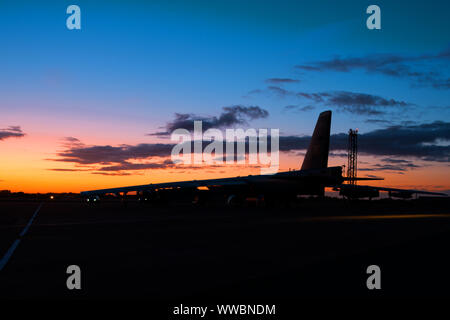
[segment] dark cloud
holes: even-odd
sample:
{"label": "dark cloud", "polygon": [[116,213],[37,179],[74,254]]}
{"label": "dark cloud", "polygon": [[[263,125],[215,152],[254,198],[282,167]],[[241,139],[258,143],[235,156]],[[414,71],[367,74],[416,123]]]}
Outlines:
{"label": "dark cloud", "polygon": [[8,128],[0,129],[0,141],[3,140],[10,138],[19,138],[25,136],[25,133],[22,131],[20,126],[9,126]]}
{"label": "dark cloud", "polygon": [[269,113],[268,111],[257,106],[247,106],[235,105],[228,107],[223,107],[223,112],[218,117],[214,116],[210,117],[204,117],[193,114],[186,114],[176,113],[174,120],[166,124],[166,131],[148,134],[151,135],[166,136],[175,130],[181,128],[186,129],[190,131],[194,131],[194,121],[198,120],[202,121],[202,129],[206,130],[210,128],[222,129],[221,128],[233,127],[237,125],[247,125],[249,121],[268,117]]}
{"label": "dark cloud", "polygon": [[165,131],[157,131],[159,132],[149,133],[148,132],[147,136],[156,136],[161,137],[168,136],[172,133]]}
{"label": "dark cloud", "polygon": [[329,70],[341,72],[349,72],[355,69],[362,69],[371,72],[378,72],[390,74],[397,74],[390,70],[391,66],[396,66],[400,63],[406,62],[411,60],[411,58],[385,54],[378,54],[376,55],[371,55],[363,57],[352,57],[342,58],[338,56],[328,60],[310,62],[304,65],[297,65],[296,68],[308,71],[329,71]]}
{"label": "dark cloud", "polygon": [[68,142],[75,142],[73,143],[77,142],[76,143],[80,142],[80,140],[74,137],[65,137],[64,140]]}
{"label": "dark cloud", "polygon": [[379,96],[369,94],[349,92],[343,91],[335,92],[327,95],[327,102],[340,106],[380,106],[384,107],[395,106],[407,106],[410,104],[405,102],[392,99],[386,99]]}
{"label": "dark cloud", "polygon": [[300,80],[288,78],[269,78],[271,79],[266,79],[266,81],[267,83],[278,84],[298,83],[300,82]]}
{"label": "dark cloud", "polygon": [[392,125],[392,121],[383,119],[369,119],[365,120],[366,123],[379,124],[388,125]]}
{"label": "dark cloud", "polygon": [[[371,155],[383,157],[378,165],[361,169],[365,171],[388,170],[399,172],[420,167],[410,159],[406,161],[405,157],[417,160],[446,162],[450,162],[450,146],[445,144],[450,140],[450,122],[436,121],[432,123],[416,125],[403,125],[391,126],[365,133],[359,134],[358,143],[359,152],[364,155]],[[110,172],[123,172],[156,169],[176,168],[175,164],[169,159],[174,143],[164,144],[160,143],[116,146],[105,145],[87,146],[75,138],[65,139],[65,149],[57,154],[58,158],[49,160],[76,164],[80,168],[74,169],[49,169],[55,171],[88,171],[100,174]],[[297,152],[307,149],[311,136],[280,136],[279,146],[281,152]],[[347,149],[348,135],[344,133],[330,135],[330,156],[343,157],[347,156],[342,151]],[[202,149],[211,142],[204,141]],[[270,139],[268,139],[270,151]]]}
{"label": "dark cloud", "polygon": [[[82,167],[75,169],[66,169],[62,168],[48,169],[54,171],[89,171],[94,174],[109,175],[130,175],[128,171],[132,171],[152,169],[163,169],[175,166],[172,161],[164,158],[170,156],[174,144],[147,144],[112,146],[87,146],[83,144],[78,144],[67,149],[61,152],[57,153],[58,158],[49,160],[73,163]],[[152,161],[154,162],[139,163],[131,162],[136,161]]]}
{"label": "dark cloud", "polygon": [[[389,112],[403,110],[414,105],[414,104],[400,100],[393,99],[371,94],[346,91],[336,91],[309,93],[310,92],[296,92],[282,88],[278,86],[268,86],[265,91],[259,89],[258,93],[265,92],[269,94],[274,94],[280,98],[295,97],[302,99],[306,99],[318,104],[322,105],[327,108],[331,107],[342,112],[349,112],[354,114],[363,115],[379,116],[387,114]],[[305,109],[298,108],[294,105],[285,106],[285,110],[308,111],[314,108],[312,105],[303,107]]]}
{"label": "dark cloud", "polygon": [[412,104],[401,100],[389,99],[376,95],[362,93],[343,91],[335,91],[331,92],[307,93],[302,92],[298,92],[296,96],[308,99],[321,104],[336,108],[337,110],[362,115],[381,115],[386,113],[386,110],[404,109],[414,104]]}
{"label": "dark cloud", "polygon": [[[450,145],[443,145],[438,141],[450,141],[450,122],[435,121],[434,123],[407,126],[403,125],[393,126],[361,134],[359,134],[358,141],[358,148],[361,153],[369,155],[382,156],[414,157],[426,161],[450,162]],[[280,136],[280,151],[289,151],[306,149],[310,140],[310,136],[299,137],[297,136]],[[330,150],[347,150],[348,135],[344,133],[330,135]]]}
{"label": "dark cloud", "polygon": [[406,169],[400,166],[384,165],[378,165],[376,166],[364,168],[358,168],[358,171],[368,172],[377,171],[390,171],[402,174],[406,171]]}
{"label": "dark cloud", "polygon": [[375,175],[369,174],[364,175],[368,178],[382,179],[383,178]]}
{"label": "dark cloud", "polygon": [[426,84],[427,82],[431,84],[431,86],[437,89],[444,89],[442,90],[450,89],[450,78],[444,79],[434,79],[430,78],[432,79],[421,79],[420,82]]}
{"label": "dark cloud", "polygon": [[9,126],[6,130],[13,132],[20,133],[22,133],[21,127],[19,126]]}
{"label": "dark cloud", "polygon": [[[450,78],[442,76],[442,68],[438,67],[439,62],[447,63],[447,61],[450,57],[450,49],[437,54],[430,54],[418,56],[407,56],[388,54],[375,54],[362,57],[347,57],[343,58],[338,56],[328,60],[317,61],[295,66],[297,69],[320,72],[326,71],[345,72],[350,72],[354,70],[362,70],[368,73],[376,73],[399,78],[407,78],[411,80],[414,85],[421,85],[430,86],[437,89],[450,89]],[[429,64],[434,61],[434,65]]]}
{"label": "dark cloud", "polygon": [[282,88],[278,86],[268,86],[267,89],[269,92],[273,93],[282,98],[289,95],[292,95],[292,92],[288,90]]}
{"label": "dark cloud", "polygon": [[102,175],[107,176],[123,176],[136,175],[136,173],[122,172],[92,172],[92,174]]}
{"label": "dark cloud", "polygon": [[381,161],[390,163],[399,164],[407,164],[411,163],[411,161],[402,159],[388,158],[385,158],[381,159]]}
{"label": "dark cloud", "polygon": [[289,111],[302,112],[306,112],[311,111],[315,109],[315,107],[311,105],[302,106],[296,105],[289,105],[284,107],[284,110]]}
{"label": "dark cloud", "polygon": [[321,103],[325,101],[324,99],[329,97],[330,95],[330,94],[325,92],[319,93],[312,93],[298,92],[297,91],[296,96],[300,98],[304,98],[315,101],[316,102]]}
{"label": "dark cloud", "polygon": [[400,172],[404,172],[410,169],[419,168],[420,166],[410,163],[406,164],[401,164],[397,165],[387,164],[376,164],[370,167],[362,168],[358,168],[359,171],[387,171]]}
{"label": "dark cloud", "polygon": [[106,166],[99,169],[98,171],[100,172],[119,171],[137,170],[156,169],[163,169],[174,166],[174,164],[171,160],[167,159],[168,160],[163,160],[162,162],[146,163],[133,163],[126,161],[123,162],[119,164],[111,166]]}
{"label": "dark cloud", "polygon": [[280,98],[284,98],[288,96],[295,96],[295,92],[290,90],[288,90],[274,84],[280,84],[279,82],[277,83],[274,82],[273,85],[268,86],[264,89],[257,89],[249,91],[245,97],[249,97],[251,95],[256,94],[260,94],[275,95],[279,97]]}
{"label": "dark cloud", "polygon": [[401,121],[400,124],[404,126],[410,126],[414,125],[419,124],[417,121],[407,120],[405,121]]}
{"label": "dark cloud", "polygon": [[[57,154],[57,158],[47,160],[62,162],[73,163],[80,167],[76,168],[57,168],[47,169],[52,171],[69,172],[88,171],[94,174],[111,175],[126,175],[124,174],[114,174],[117,173],[125,173],[131,171],[139,171],[153,169],[158,169],[177,168],[175,163],[170,159],[172,149],[176,143],[160,144],[162,143],[149,144],[127,145],[114,146],[106,145],[89,146],[85,145],[78,140],[68,139],[75,142],[74,146],[63,142],[65,149]],[[206,165],[188,166],[184,165],[178,168],[189,169],[213,168],[215,165]],[[202,151],[211,141],[202,141]],[[190,143],[192,152],[194,152],[194,148],[193,141],[185,143]],[[226,150],[225,143],[222,150]],[[237,159],[235,154],[235,161]]]}
{"label": "dark cloud", "polygon": [[445,162],[450,160],[450,146],[440,145],[438,140],[446,141],[450,141],[450,122],[435,121],[434,123],[415,125],[402,125],[392,126],[382,129],[377,130],[360,135],[359,143],[361,151],[376,155],[385,155],[412,156],[420,158],[424,160],[437,161],[443,161]]}
{"label": "dark cloud", "polygon": [[112,146],[108,145],[102,146],[92,146],[78,145],[74,147],[71,147],[61,152],[57,153],[58,158],[53,160],[57,161],[78,163],[83,165],[96,164],[101,164],[106,165],[114,163],[123,163],[127,160],[134,159],[145,159],[151,157],[166,157],[170,154],[174,144],[166,144],[157,143],[153,144],[146,144],[130,145]]}
{"label": "dark cloud", "polygon": [[[443,144],[438,141],[450,141],[450,122],[437,121],[432,123],[406,126],[398,125],[359,134],[359,151],[365,154],[383,156],[409,156],[431,161],[449,161],[450,151],[450,146]],[[112,146],[77,146],[65,150],[57,154],[59,157],[56,161],[72,162],[84,165],[95,164],[109,165],[115,163],[121,163],[127,165],[127,161],[152,158],[157,157],[161,158],[170,156],[174,144],[170,143],[165,144],[156,143],[154,144],[147,144]],[[307,149],[311,136],[280,136],[280,151],[294,151]],[[331,134],[330,141],[330,150],[346,150],[348,138],[347,133]],[[383,161],[392,163],[396,161],[388,157]],[[204,145],[210,143],[205,141]]]}
{"label": "dark cloud", "polygon": [[263,92],[263,90],[259,89],[255,89],[250,91],[245,95],[242,97],[247,98],[248,98],[252,95],[257,94],[259,94]]}
{"label": "dark cloud", "polygon": [[398,121],[383,119],[368,119],[364,121],[367,123],[376,124],[377,124],[385,126],[385,127],[397,125],[408,126],[419,124],[419,122],[410,120]]}
{"label": "dark cloud", "polygon": [[61,168],[49,168],[51,169],[46,169],[50,171],[65,172],[72,172],[87,171],[82,169],[77,169]]}

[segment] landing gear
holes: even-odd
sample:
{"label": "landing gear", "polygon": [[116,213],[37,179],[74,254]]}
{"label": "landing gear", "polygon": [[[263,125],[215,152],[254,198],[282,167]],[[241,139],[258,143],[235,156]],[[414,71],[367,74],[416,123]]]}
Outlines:
{"label": "landing gear", "polygon": [[232,194],[228,196],[226,201],[227,205],[231,208],[234,208],[239,207],[243,205],[244,201],[241,197],[235,194]]}
{"label": "landing gear", "polygon": [[152,201],[154,196],[149,192],[141,192],[139,195],[138,199],[139,203],[144,204],[150,204]]}
{"label": "landing gear", "polygon": [[96,195],[94,196],[90,196],[85,199],[85,201],[87,204],[92,206],[97,205],[100,203],[100,197]]}

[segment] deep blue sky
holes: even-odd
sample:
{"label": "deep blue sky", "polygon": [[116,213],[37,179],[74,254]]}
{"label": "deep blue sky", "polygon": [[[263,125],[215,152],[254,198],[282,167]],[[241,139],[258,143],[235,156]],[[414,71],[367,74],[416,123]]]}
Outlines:
{"label": "deep blue sky", "polygon": [[[337,55],[357,57],[378,53],[418,56],[424,54],[436,54],[449,48],[450,23],[447,17],[450,7],[449,1],[377,1],[382,11],[382,31],[368,31],[365,25],[367,1],[169,1],[152,1],[144,6],[138,1],[121,2],[117,1],[38,2],[2,1],[0,16],[1,59],[0,88],[4,100],[14,102],[16,107],[65,117],[76,109],[102,112],[106,109],[120,117],[125,113],[139,113],[142,121],[162,125],[176,112],[189,112],[214,115],[219,113],[222,106],[239,104],[258,105],[272,113],[265,125],[279,125],[282,130],[291,133],[308,133],[317,111],[293,115],[285,113],[278,115],[286,105],[307,105],[306,101],[262,95],[245,96],[250,90],[266,88],[268,78],[293,78],[302,82],[283,86],[295,91],[313,92],[339,90],[365,93],[410,102],[421,108],[432,106],[448,106],[448,90],[437,90],[425,86],[412,89],[410,81],[357,70],[347,73],[331,72],[309,73],[294,69],[295,65],[329,59]],[[82,9],[82,31],[70,31],[65,28],[66,6],[77,3]],[[348,128],[349,114],[336,114],[334,130],[341,131]],[[18,103],[31,96],[45,104],[45,109]],[[425,118],[431,120],[439,115],[428,110]],[[351,120],[362,123],[364,117],[355,117]]]}

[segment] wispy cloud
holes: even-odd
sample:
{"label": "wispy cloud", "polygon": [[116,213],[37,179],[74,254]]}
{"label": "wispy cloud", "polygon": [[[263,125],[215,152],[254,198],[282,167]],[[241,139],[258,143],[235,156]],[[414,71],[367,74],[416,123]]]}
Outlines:
{"label": "wispy cloud", "polygon": [[414,85],[429,86],[438,89],[450,89],[450,78],[444,74],[439,66],[440,62],[447,64],[450,57],[450,50],[446,50],[436,54],[428,54],[417,56],[410,56],[390,54],[376,54],[359,57],[343,57],[337,56],[331,59],[311,62],[295,66],[297,68],[305,71],[316,72],[334,71],[335,72],[350,72],[356,70],[362,70],[368,73],[375,74],[380,74],[392,77],[403,78],[409,79]]}
{"label": "wispy cloud", "polygon": [[267,81],[265,82],[272,84],[282,84],[299,83],[300,81],[300,80],[288,78],[270,78],[265,80]]}
{"label": "wispy cloud", "polygon": [[[305,92],[288,90],[277,86],[269,86],[264,90],[252,90],[256,94],[264,93],[274,95],[280,98],[295,97],[293,98],[304,99],[314,102],[316,104],[329,108],[333,108],[337,111],[343,112],[347,112],[360,115],[382,115],[394,111],[398,111],[415,105],[412,103],[392,98],[386,98],[379,95],[370,94],[358,92],[342,91]],[[284,108],[285,110],[302,111],[311,111],[314,106],[309,105],[297,108],[294,104]]]}
{"label": "wispy cloud", "polygon": [[304,112],[306,112],[311,111],[315,109],[315,107],[311,105],[302,106],[298,105],[287,105],[289,106],[285,106],[284,109],[286,111]]}
{"label": "wispy cloud", "polygon": [[269,90],[269,92],[277,95],[278,97],[283,98],[290,95],[293,95],[293,92],[285,89],[278,86],[272,86],[274,85],[266,87],[268,92]]}
{"label": "wispy cloud", "polygon": [[50,171],[63,172],[74,172],[85,171],[87,170],[79,169],[62,168],[48,168],[50,169],[46,169]]}
{"label": "wispy cloud", "polygon": [[10,138],[18,138],[26,136],[24,135],[26,134],[22,131],[20,126],[9,126],[8,128],[0,129],[0,141],[3,140]]}
{"label": "wispy cloud", "polygon": [[316,103],[335,108],[339,111],[349,112],[360,115],[379,115],[384,114],[388,111],[394,110],[400,108],[401,110],[414,104],[390,98],[386,98],[376,95],[355,92],[343,91],[331,91],[329,92],[322,92],[314,93],[298,92],[296,96],[310,100]]}
{"label": "wispy cloud", "polygon": [[384,119],[369,119],[365,120],[366,123],[377,124],[388,125],[392,125],[392,121]]}

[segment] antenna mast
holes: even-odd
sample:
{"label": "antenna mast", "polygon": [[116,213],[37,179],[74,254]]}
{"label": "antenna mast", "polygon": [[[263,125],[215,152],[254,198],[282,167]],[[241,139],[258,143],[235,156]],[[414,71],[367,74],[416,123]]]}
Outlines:
{"label": "antenna mast", "polygon": [[348,159],[347,174],[347,178],[349,178],[349,184],[352,185],[356,185],[357,169],[357,139],[358,129],[354,130],[350,129],[349,131],[348,150]]}

